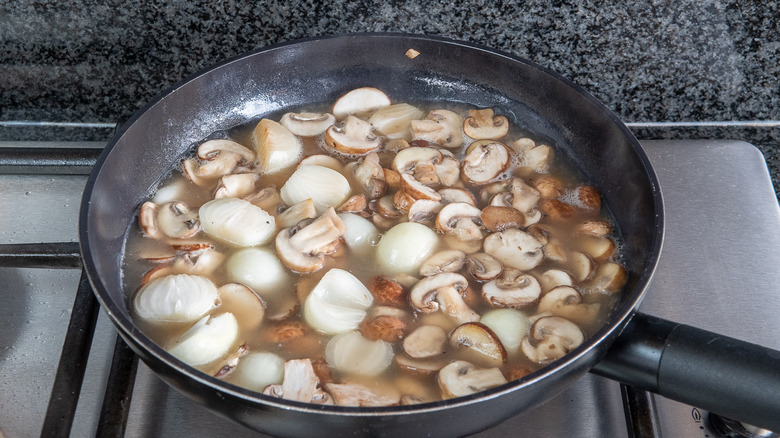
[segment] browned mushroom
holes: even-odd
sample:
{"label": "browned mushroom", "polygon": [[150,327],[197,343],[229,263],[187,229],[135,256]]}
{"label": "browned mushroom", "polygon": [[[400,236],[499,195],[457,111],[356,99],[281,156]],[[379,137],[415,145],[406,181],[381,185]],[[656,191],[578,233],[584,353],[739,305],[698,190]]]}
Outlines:
{"label": "browned mushroom", "polygon": [[509,228],[521,228],[525,226],[525,216],[519,211],[512,207],[486,206],[488,207],[483,208],[480,217],[482,223],[490,232],[503,231]]}
{"label": "browned mushroom", "polygon": [[475,354],[470,355],[476,361],[483,362],[487,365],[494,366],[501,366],[507,361],[507,352],[497,335],[488,327],[478,322],[468,322],[461,325],[452,330],[449,337],[451,345],[461,350],[466,350]]}
{"label": "browned mushroom", "polygon": [[438,382],[443,394],[447,398],[465,396],[497,386],[507,383],[506,379],[498,368],[479,369],[471,363],[464,361],[455,361],[446,366],[439,371],[438,378]]}
{"label": "browned mushroom", "polygon": [[494,116],[494,111],[491,107],[486,109],[476,110],[470,109],[468,118],[464,121],[463,130],[465,134],[474,139],[498,139],[506,135],[509,130],[509,123],[506,117],[502,116]]}

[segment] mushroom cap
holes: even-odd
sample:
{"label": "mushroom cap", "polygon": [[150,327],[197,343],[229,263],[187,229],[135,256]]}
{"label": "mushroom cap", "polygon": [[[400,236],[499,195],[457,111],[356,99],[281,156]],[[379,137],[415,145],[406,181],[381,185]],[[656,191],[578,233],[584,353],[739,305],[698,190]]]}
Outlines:
{"label": "mushroom cap", "polygon": [[359,155],[366,154],[378,148],[382,141],[372,132],[370,123],[367,122],[354,116],[348,116],[345,122],[341,128],[335,125],[330,126],[325,132],[325,143],[331,148],[339,152],[350,155]]}
{"label": "mushroom cap", "polygon": [[427,222],[434,219],[443,206],[440,202],[426,199],[421,199],[413,202],[408,211],[408,218],[410,222]]}
{"label": "mushroom cap", "polygon": [[458,292],[463,290],[468,286],[468,282],[466,278],[459,274],[450,272],[445,272],[426,277],[421,280],[413,286],[410,292],[410,303],[417,309],[423,312],[432,312],[438,310],[440,305],[436,300],[438,293],[445,289],[453,289]]}
{"label": "mushroom cap", "polygon": [[480,217],[482,223],[490,232],[503,231],[509,228],[522,228],[525,224],[525,216],[519,211],[512,207],[486,206],[482,211]]}
{"label": "mushroom cap", "polygon": [[444,158],[441,152],[435,148],[427,147],[409,147],[399,151],[393,159],[392,168],[400,174],[408,174],[415,175],[415,171],[418,166],[430,165],[441,162]]}
{"label": "mushroom cap", "polygon": [[493,233],[486,238],[483,245],[484,251],[500,261],[505,267],[509,267],[524,271],[532,269],[540,264],[544,257],[543,245],[537,240],[529,234],[519,229],[510,228],[504,231]]}
{"label": "mushroom cap", "polygon": [[443,204],[447,204],[457,202],[461,202],[466,203],[472,205],[476,207],[477,203],[476,199],[472,193],[465,189],[462,188],[450,187],[438,189],[438,193],[441,195]]}
{"label": "mushroom cap", "polygon": [[465,262],[468,266],[468,272],[476,279],[482,281],[488,281],[499,277],[503,272],[503,264],[495,258],[487,253],[477,252],[466,257]]}
{"label": "mushroom cap", "polygon": [[463,157],[462,164],[461,177],[466,182],[479,185],[491,182],[505,172],[509,166],[511,159],[509,152],[506,146],[501,143],[495,142],[476,145],[472,144],[473,148]]}
{"label": "mushroom cap", "polygon": [[322,134],[327,128],[335,123],[335,116],[328,113],[314,113],[308,112],[298,113],[288,112],[281,117],[280,124],[287,128],[291,132],[296,135],[303,137],[307,137],[316,136]]}
{"label": "mushroom cap", "polygon": [[469,109],[469,117],[465,119],[463,126],[463,130],[466,135],[474,139],[498,139],[504,136],[508,133],[510,125],[507,118],[503,116],[494,116],[494,110],[491,108],[477,110]]}
{"label": "mushroom cap", "polygon": [[440,370],[438,376],[438,383],[445,397],[450,398],[464,396],[468,395],[507,383],[506,379],[498,368],[479,369],[471,363],[464,361],[454,361]]}
{"label": "mushroom cap", "polygon": [[443,234],[455,234],[462,240],[481,240],[483,236],[481,231],[480,224],[481,209],[466,203],[455,202],[445,205],[439,212],[436,218],[436,229]]}
{"label": "mushroom cap", "polygon": [[441,201],[441,196],[435,190],[419,182],[412,175],[404,173],[406,174],[401,174],[401,183],[399,192],[402,192],[408,196],[413,200],[428,199],[426,200]]}
{"label": "mushroom cap", "polygon": [[524,308],[536,303],[541,295],[541,287],[534,276],[512,269],[507,269],[501,278],[489,282],[483,285],[482,292],[486,300],[497,307]]}
{"label": "mushroom cap", "polygon": [[434,325],[422,325],[409,334],[403,341],[403,349],[410,357],[418,359],[423,359],[435,357],[444,354],[446,345],[448,338],[447,332],[441,327]]}
{"label": "mushroom cap", "polygon": [[543,316],[534,321],[529,330],[529,334],[523,340],[521,344],[521,351],[531,360],[538,363],[546,363],[558,359],[583,343],[585,338],[584,334],[579,326],[565,318],[557,316]]}

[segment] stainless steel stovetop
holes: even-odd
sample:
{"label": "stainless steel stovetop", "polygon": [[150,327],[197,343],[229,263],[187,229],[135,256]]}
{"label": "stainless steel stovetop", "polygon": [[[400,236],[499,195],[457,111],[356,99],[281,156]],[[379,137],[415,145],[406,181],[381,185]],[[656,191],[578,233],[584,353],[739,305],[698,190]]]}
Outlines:
{"label": "stainless steel stovetop", "polygon": [[[667,234],[659,266],[640,311],[780,349],[780,210],[763,158],[756,148],[740,141],[650,141],[642,142],[659,176],[666,206]],[[79,269],[0,268],[0,438],[39,436],[45,415],[80,275]],[[0,175],[0,243],[76,242],[78,209],[86,176]],[[485,437],[522,436],[547,437],[630,437],[619,383],[589,374],[560,395],[536,410],[513,418],[476,436]],[[125,437],[170,437],[261,436],[219,417],[165,385],[144,364],[138,364]],[[70,436],[83,437],[95,435],[117,333],[104,315],[100,313]],[[704,411],[650,394],[644,415],[651,423],[652,437],[717,437]],[[58,145],[0,142],[0,147],[52,147]],[[101,146],[62,144],[58,146]]]}

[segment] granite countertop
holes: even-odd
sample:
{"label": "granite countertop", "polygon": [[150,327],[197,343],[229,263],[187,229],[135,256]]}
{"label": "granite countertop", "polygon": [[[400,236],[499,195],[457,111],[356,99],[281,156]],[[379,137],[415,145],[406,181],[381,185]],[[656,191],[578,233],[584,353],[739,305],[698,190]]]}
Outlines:
{"label": "granite countertop", "polygon": [[[780,184],[780,2],[710,0],[634,1],[611,4],[589,0],[508,2],[391,1],[347,0],[318,2],[302,0],[252,2],[240,0],[220,2],[190,1],[149,2],[134,0],[122,2],[21,0],[0,5],[0,140],[18,140],[34,136],[81,140],[107,140],[113,124],[126,118],[161,91],[198,70],[235,55],[270,44],[319,35],[384,31],[436,35],[482,44],[526,58],[563,75],[586,88],[628,123],[639,138],[724,138],[745,140],[760,148],[766,159],[777,191]],[[75,127],[25,125],[20,121],[76,123]]]}

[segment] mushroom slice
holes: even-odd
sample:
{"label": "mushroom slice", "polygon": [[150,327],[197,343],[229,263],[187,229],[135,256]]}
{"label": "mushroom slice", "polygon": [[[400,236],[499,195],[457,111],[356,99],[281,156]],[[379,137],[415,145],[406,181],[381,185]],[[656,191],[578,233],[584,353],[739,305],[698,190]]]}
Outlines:
{"label": "mushroom slice", "polygon": [[501,372],[498,368],[479,369],[472,364],[466,361],[455,361],[446,366],[439,371],[438,378],[439,385],[442,390],[444,397],[451,398],[469,395],[478,392],[504,384],[508,382]]}
{"label": "mushroom slice", "polygon": [[515,208],[511,207],[485,206],[482,210],[480,217],[482,223],[490,232],[503,231],[510,228],[522,228],[525,224],[525,216]]}
{"label": "mushroom slice", "polygon": [[544,145],[539,145],[525,151],[522,159],[522,163],[538,173],[543,174],[548,172],[550,163],[552,163],[554,156],[554,151],[550,146]]}
{"label": "mushroom slice", "polygon": [[489,328],[483,324],[478,322],[467,322],[453,329],[449,336],[450,345],[459,349],[477,353],[473,358],[490,366],[501,366],[507,361],[507,352],[496,334]]}
{"label": "mushroom slice", "polygon": [[378,148],[382,141],[372,132],[370,123],[367,122],[354,116],[348,116],[342,127],[334,125],[328,128],[325,132],[325,143],[334,150],[349,155],[359,155],[366,154]]}
{"label": "mushroom slice", "polygon": [[[413,200],[428,199],[426,200],[440,201],[441,197],[436,191],[418,181],[410,174],[401,174],[400,192],[402,192],[407,195]],[[396,207],[403,211],[397,204]]]}
{"label": "mushroom slice", "polygon": [[465,182],[475,184],[485,184],[494,180],[502,174],[509,166],[511,157],[506,146],[497,142],[490,142],[490,143],[478,145],[465,154],[462,163],[461,177]]}
{"label": "mushroom slice", "polygon": [[490,234],[485,240],[483,245],[484,251],[498,260],[506,267],[509,267],[524,271],[532,269],[541,263],[544,257],[544,253],[542,244],[529,234],[521,230],[512,228],[504,231]]}
{"label": "mushroom slice", "polygon": [[576,212],[574,206],[557,199],[542,199],[539,203],[539,209],[549,218],[556,221],[566,220],[572,218]]}
{"label": "mushroom slice", "polygon": [[289,206],[305,200],[311,198],[319,214],[329,207],[337,207],[343,204],[349,197],[351,190],[349,182],[341,173],[332,169],[316,165],[299,166],[281,188],[280,193],[282,200]]}
{"label": "mushroom slice", "polygon": [[435,325],[422,325],[416,329],[405,338],[403,342],[403,349],[411,358],[422,359],[430,358],[444,354],[448,336],[444,329]]}
{"label": "mushroom slice", "polygon": [[613,227],[610,223],[605,221],[588,220],[581,223],[576,227],[576,231],[587,236],[598,237],[605,237],[611,233]]}
{"label": "mushroom slice", "polygon": [[539,192],[541,197],[551,199],[560,197],[563,193],[563,181],[548,175],[542,175],[535,179],[533,183],[534,188]]}
{"label": "mushroom slice", "polygon": [[152,321],[191,322],[200,318],[216,306],[219,302],[217,288],[208,278],[196,275],[179,274],[166,276],[152,280],[140,288],[133,298],[133,306],[136,315],[143,320]]}
{"label": "mushroom slice", "polygon": [[338,244],[340,238],[346,231],[343,221],[339,218],[334,209],[331,207],[318,218],[302,228],[292,227],[281,230],[277,235],[275,240],[277,253],[284,264],[292,270],[303,273],[313,272],[320,269],[324,262],[324,254],[332,252],[332,244]]}
{"label": "mushroom slice", "polygon": [[346,271],[335,268],[326,273],[307,297],[304,304],[304,315],[308,323],[316,329],[324,333],[333,334],[355,330],[366,315],[366,311],[374,301],[368,289],[353,275]]}
{"label": "mushroom slice", "polygon": [[365,195],[361,194],[359,195],[355,195],[351,197],[343,204],[337,208],[339,212],[359,213],[365,210],[367,206],[367,199]]}
{"label": "mushroom slice", "polygon": [[403,214],[395,207],[392,195],[387,195],[382,197],[377,201],[375,205],[377,213],[386,218],[394,219],[399,217]]}
{"label": "mushroom slice", "polygon": [[326,113],[309,113],[311,112],[295,113],[290,112],[283,115],[280,120],[280,124],[289,130],[293,134],[303,137],[310,137],[322,134],[327,128],[335,123],[335,118],[332,114]]}
{"label": "mushroom slice", "polygon": [[464,260],[467,265],[469,274],[476,279],[480,281],[489,281],[497,278],[503,273],[503,265],[494,257],[485,253],[480,252],[471,254]]}
{"label": "mushroom slice", "polygon": [[434,165],[442,162],[444,157],[440,151],[436,149],[428,147],[410,147],[402,150],[397,153],[394,158],[392,164],[393,169],[400,174],[410,174],[418,181],[425,184],[431,185],[439,183],[439,179]]}
{"label": "mushroom slice", "polygon": [[279,398],[307,403],[328,404],[332,404],[331,397],[320,388],[320,381],[315,373],[310,359],[299,359],[285,361],[284,367],[283,380],[281,385],[270,385],[263,390],[263,394]]}
{"label": "mushroom slice", "polygon": [[535,320],[529,330],[529,334],[523,340],[521,344],[521,350],[531,360],[538,363],[547,363],[560,358],[584,342],[585,336],[579,326],[565,318],[557,316],[543,316]]}
{"label": "mushroom slice", "polygon": [[205,316],[181,336],[175,345],[168,349],[168,352],[181,361],[193,366],[204,365],[215,361],[226,355],[231,346],[235,343],[238,333],[238,324],[236,318],[230,313],[224,313],[217,316]]}
{"label": "mushroom slice", "polygon": [[583,208],[590,209],[596,211],[600,210],[601,206],[601,195],[595,187],[586,185],[577,187],[574,191],[576,195],[579,206],[580,204]]}
{"label": "mushroom slice", "polygon": [[516,269],[506,269],[501,278],[489,282],[482,286],[482,294],[488,302],[497,307],[524,308],[536,303],[541,295],[541,287],[535,277],[529,274],[524,274]]}
{"label": "mushroom slice", "polygon": [[460,179],[460,163],[449,151],[443,150],[442,151],[443,158],[440,163],[434,163],[434,168],[439,181],[444,186],[452,186],[458,183]]}
{"label": "mushroom slice", "polygon": [[584,325],[593,323],[597,317],[600,307],[600,303],[592,303],[590,304],[582,303],[583,298],[578,290],[570,286],[558,286],[544,294],[540,300],[537,309],[538,313],[548,312],[554,315],[563,317],[578,324]]}
{"label": "mushroom slice", "polygon": [[410,292],[410,302],[416,309],[425,313],[429,312],[433,312],[439,309],[439,304],[436,300],[437,295],[443,290],[448,289],[453,289],[457,293],[465,289],[468,285],[466,278],[459,274],[455,273],[441,273],[424,278],[414,285]]}
{"label": "mushroom slice", "polygon": [[424,140],[451,149],[460,148],[463,144],[463,140],[461,132],[462,118],[457,114],[448,110],[439,109],[429,112],[425,120],[412,120],[411,123],[412,136],[413,140]]}
{"label": "mushroom slice", "polygon": [[278,207],[283,203],[278,191],[275,187],[266,187],[254,193],[241,198],[262,209],[267,212],[272,213],[276,212]]}
{"label": "mushroom slice", "polygon": [[537,207],[537,204],[541,196],[540,192],[526,183],[521,178],[512,178],[510,188],[512,196],[512,207],[523,213],[528,213]]}
{"label": "mushroom slice", "polygon": [[559,286],[573,286],[573,281],[572,276],[566,271],[558,269],[551,269],[544,272],[538,279],[543,291],[548,291]]}
{"label": "mushroom slice", "polygon": [[219,379],[223,379],[231,374],[235,370],[239,363],[242,356],[247,352],[248,348],[246,344],[243,344],[238,347],[236,351],[228,356],[224,361],[224,365],[219,368],[213,375]]}
{"label": "mushroom slice", "polygon": [[372,114],[368,122],[381,134],[391,139],[402,138],[407,140],[411,138],[410,124],[411,120],[421,119],[425,115],[423,111],[413,106],[406,103],[400,103],[381,108]]}
{"label": "mushroom slice", "polygon": [[202,229],[206,233],[222,240],[241,246],[251,246],[260,245],[269,241],[276,229],[274,217],[263,210],[247,201],[236,198],[220,198],[206,203],[199,208],[199,215]]}
{"label": "mushroom slice", "polygon": [[[427,376],[436,373],[449,363],[442,358],[418,359],[412,358],[404,354],[397,354],[394,359],[397,365],[403,370],[416,375]],[[445,331],[444,338],[444,342],[446,344],[447,336]]]}
{"label": "mushroom slice", "polygon": [[221,302],[220,308],[224,311],[232,313],[236,318],[242,330],[254,330],[262,323],[265,312],[265,304],[262,299],[246,286],[236,283],[228,283],[219,287],[217,291]]}
{"label": "mushroom slice", "polygon": [[400,395],[396,394],[381,393],[359,384],[344,384],[326,383],[325,388],[335,401],[336,405],[341,406],[372,407],[377,407],[397,405],[400,401]]}
{"label": "mushroom slice", "polygon": [[442,198],[441,203],[446,205],[450,203],[459,202],[466,203],[476,207],[477,206],[477,202],[473,194],[467,190],[460,188],[449,187],[447,188],[443,188],[438,190],[438,192]]}
{"label": "mushroom slice", "polygon": [[419,199],[421,200],[414,201],[410,207],[409,206],[408,218],[410,222],[416,222],[420,223],[432,221],[436,216],[443,206],[441,203],[433,200]]}
{"label": "mushroom slice", "polygon": [[406,325],[401,318],[397,316],[387,315],[379,315],[363,321],[359,327],[360,333],[367,339],[371,341],[381,340],[388,343],[393,343],[403,338],[407,329]]}
{"label": "mushroom slice", "polygon": [[215,194],[214,198],[223,198],[228,197],[241,198],[255,192],[255,186],[259,178],[259,175],[254,173],[241,173],[239,174],[235,174],[225,175],[220,178]]}
{"label": "mushroom slice", "polygon": [[259,166],[262,171],[267,174],[273,174],[289,167],[296,163],[299,159],[302,152],[302,145],[299,139],[295,135],[282,125],[270,119],[262,119],[256,126],[253,132],[252,142],[257,153]]}
{"label": "mushroom slice", "polygon": [[627,281],[628,275],[624,267],[616,263],[605,263],[597,268],[595,273],[591,281],[597,290],[610,293],[614,293],[620,291]]}
{"label": "mushroom slice", "polygon": [[203,186],[207,185],[209,181],[234,172],[237,167],[244,164],[251,163],[255,158],[254,152],[243,146],[233,141],[225,139],[207,140],[197,148],[197,156],[200,162],[193,160],[186,160],[184,168],[185,175],[198,185]]}
{"label": "mushroom slice", "polygon": [[494,110],[491,108],[476,110],[469,110],[469,117],[465,119],[463,126],[463,130],[466,135],[474,139],[498,139],[506,135],[509,130],[509,122],[505,116],[494,116]]}
{"label": "mushroom slice", "polygon": [[480,218],[481,212],[478,208],[466,203],[451,203],[444,206],[438,214],[436,220],[436,229],[441,233],[446,235],[453,234],[462,240],[481,240],[483,237]]}
{"label": "mushroom slice", "polygon": [[402,285],[398,282],[384,275],[380,275],[372,278],[369,282],[368,288],[377,304],[381,306],[392,306],[396,308],[401,308],[407,305],[407,293]]}
{"label": "mushroom slice", "polygon": [[391,344],[380,340],[372,341],[365,338],[357,331],[350,331],[338,334],[331,339],[326,346],[325,355],[328,365],[335,370],[347,373],[353,373],[365,376],[377,376],[391,364],[393,356],[393,350]]}
{"label": "mushroom slice", "polygon": [[588,255],[578,251],[569,251],[567,258],[567,264],[575,281],[581,282],[591,277],[595,268],[594,263]]}
{"label": "mushroom slice", "polygon": [[352,90],[341,96],[334,104],[332,111],[333,115],[339,120],[343,119],[349,115],[363,115],[387,106],[391,105],[391,101],[387,95],[379,89],[371,87],[363,87]]}
{"label": "mushroom slice", "polygon": [[147,200],[141,207],[139,213],[139,224],[145,234],[156,239],[163,239],[167,237],[174,238],[186,238],[191,237],[197,233],[200,229],[197,212],[191,211],[185,203],[177,201],[159,205]]}
{"label": "mushroom slice", "polygon": [[311,198],[299,202],[291,206],[276,217],[278,227],[283,228],[293,227],[294,226],[303,220],[317,217],[317,213],[313,202]]}
{"label": "mushroom slice", "polygon": [[427,277],[433,275],[445,272],[457,272],[462,268],[465,261],[465,253],[458,250],[445,250],[436,253],[426,260],[420,267],[420,275]]}
{"label": "mushroom slice", "polygon": [[473,322],[480,320],[480,315],[472,310],[466,303],[463,296],[461,294],[456,288],[443,288],[436,294],[436,301],[438,302],[440,310],[460,323]]}
{"label": "mushroom slice", "polygon": [[365,195],[370,199],[376,199],[384,195],[388,186],[385,180],[385,173],[380,164],[379,157],[375,152],[371,152],[361,159],[355,162],[350,163],[346,167],[352,174]]}

